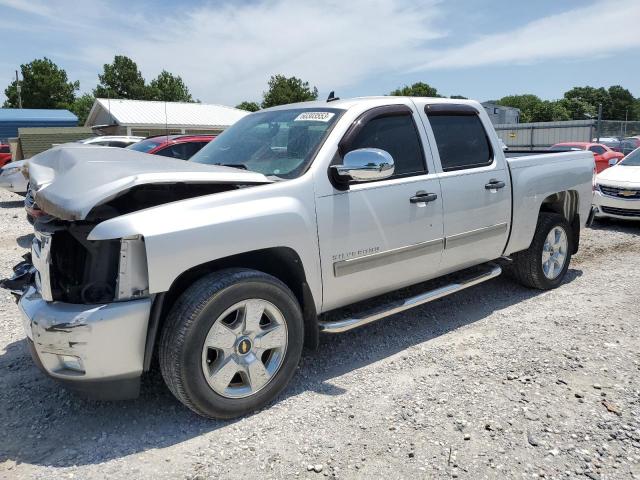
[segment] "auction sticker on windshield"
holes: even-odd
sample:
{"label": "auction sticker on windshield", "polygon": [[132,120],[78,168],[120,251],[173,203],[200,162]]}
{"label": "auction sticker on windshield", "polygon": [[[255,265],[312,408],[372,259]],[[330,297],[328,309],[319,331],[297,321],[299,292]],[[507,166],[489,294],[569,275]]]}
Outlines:
{"label": "auction sticker on windshield", "polygon": [[313,121],[328,122],[336,114],[331,112],[305,112],[298,115],[293,121]]}

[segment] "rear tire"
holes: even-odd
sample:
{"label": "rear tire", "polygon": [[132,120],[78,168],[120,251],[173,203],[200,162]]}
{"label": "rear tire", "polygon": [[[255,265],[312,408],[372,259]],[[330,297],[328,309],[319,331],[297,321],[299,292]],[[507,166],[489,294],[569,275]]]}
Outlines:
{"label": "rear tire", "polygon": [[193,411],[205,417],[227,419],[253,412],[274,399],[283,389],[294,374],[302,352],[304,334],[302,313],[296,297],[284,283],[270,275],[250,269],[229,269],[210,274],[198,280],[179,297],[168,316],[162,330],[159,346],[160,369],[166,384],[176,398]]}
{"label": "rear tire", "polygon": [[513,263],[510,268],[512,276],[520,283],[527,287],[543,290],[547,290],[555,288],[561,284],[569,267],[573,245],[570,225],[564,217],[555,213],[541,212],[539,216],[533,239],[528,249],[512,255]]}

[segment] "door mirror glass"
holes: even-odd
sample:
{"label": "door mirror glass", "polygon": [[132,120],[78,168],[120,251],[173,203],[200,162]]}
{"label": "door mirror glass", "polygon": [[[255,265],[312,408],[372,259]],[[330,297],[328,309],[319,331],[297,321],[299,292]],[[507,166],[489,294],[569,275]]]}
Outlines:
{"label": "door mirror glass", "polygon": [[615,166],[617,164],[618,160],[615,158],[611,158],[608,163],[610,167],[611,166]]}
{"label": "door mirror glass", "polygon": [[375,148],[362,148],[348,152],[344,157],[342,165],[336,165],[332,166],[336,179],[342,183],[347,183],[352,180],[358,182],[366,182],[380,180],[388,178],[393,175],[395,166],[393,158],[387,151]]}

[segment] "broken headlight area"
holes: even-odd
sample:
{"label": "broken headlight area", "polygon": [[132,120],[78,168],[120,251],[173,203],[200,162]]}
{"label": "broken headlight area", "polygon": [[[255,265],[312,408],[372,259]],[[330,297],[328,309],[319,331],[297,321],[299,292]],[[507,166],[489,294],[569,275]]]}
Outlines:
{"label": "broken headlight area", "polygon": [[47,222],[37,222],[37,228],[33,240],[31,257],[15,267],[23,274],[19,281],[15,279],[4,280],[0,285],[21,296],[29,284],[34,284],[45,301],[57,301],[74,304],[96,304],[142,298],[148,295],[148,281],[146,251],[143,238],[139,236],[110,240],[91,241],[87,239],[96,224],[85,222],[70,223],[52,220]]}

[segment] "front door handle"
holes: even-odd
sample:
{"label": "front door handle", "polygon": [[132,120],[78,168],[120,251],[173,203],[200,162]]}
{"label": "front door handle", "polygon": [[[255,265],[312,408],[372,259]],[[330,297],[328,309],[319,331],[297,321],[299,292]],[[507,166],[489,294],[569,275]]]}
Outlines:
{"label": "front door handle", "polygon": [[505,187],[505,182],[494,179],[490,179],[489,183],[485,184],[485,189],[490,190],[500,189],[504,187]]}
{"label": "front door handle", "polygon": [[424,191],[418,191],[414,196],[410,198],[410,202],[413,203],[425,203],[435,201],[437,198],[437,194],[433,193],[428,193]]}

